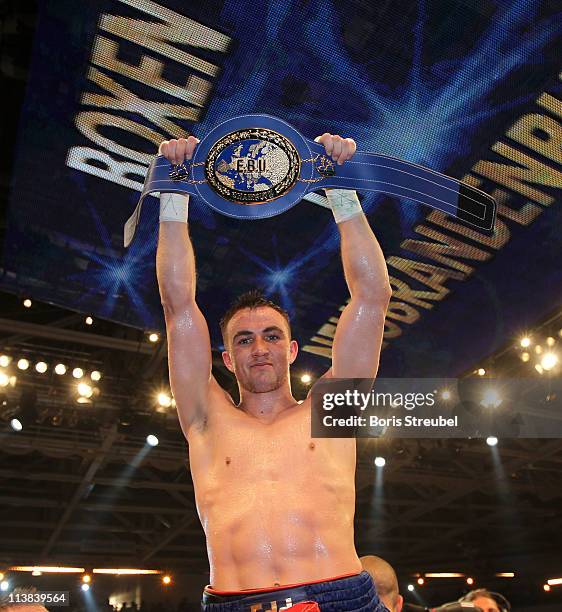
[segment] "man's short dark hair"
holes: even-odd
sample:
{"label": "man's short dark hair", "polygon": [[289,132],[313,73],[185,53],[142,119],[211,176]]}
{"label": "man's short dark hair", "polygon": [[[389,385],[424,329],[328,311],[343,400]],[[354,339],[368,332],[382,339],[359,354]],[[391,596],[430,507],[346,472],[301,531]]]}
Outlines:
{"label": "man's short dark hair", "polygon": [[266,298],[260,290],[252,290],[240,295],[230,306],[221,319],[219,323],[225,349],[227,344],[226,331],[228,323],[238,311],[249,308],[251,310],[262,307],[270,307],[282,315],[286,321],[289,329],[289,335],[291,334],[291,330],[289,316],[286,310]]}

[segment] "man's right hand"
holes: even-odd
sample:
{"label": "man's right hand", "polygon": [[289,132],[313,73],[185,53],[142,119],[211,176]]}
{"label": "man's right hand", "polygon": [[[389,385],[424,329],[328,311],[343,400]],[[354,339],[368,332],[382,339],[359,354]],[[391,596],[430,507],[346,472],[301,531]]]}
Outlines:
{"label": "man's right hand", "polygon": [[186,160],[190,160],[193,156],[194,151],[200,140],[193,136],[189,136],[187,139],[183,138],[164,141],[159,145],[159,154],[165,157],[171,164],[181,164]]}

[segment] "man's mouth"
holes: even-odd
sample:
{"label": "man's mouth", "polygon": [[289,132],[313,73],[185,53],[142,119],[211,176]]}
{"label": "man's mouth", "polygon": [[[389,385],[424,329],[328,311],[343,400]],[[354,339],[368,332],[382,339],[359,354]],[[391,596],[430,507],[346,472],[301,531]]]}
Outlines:
{"label": "man's mouth", "polygon": [[273,364],[264,362],[265,363],[256,363],[251,365],[252,368],[258,367],[271,366]]}

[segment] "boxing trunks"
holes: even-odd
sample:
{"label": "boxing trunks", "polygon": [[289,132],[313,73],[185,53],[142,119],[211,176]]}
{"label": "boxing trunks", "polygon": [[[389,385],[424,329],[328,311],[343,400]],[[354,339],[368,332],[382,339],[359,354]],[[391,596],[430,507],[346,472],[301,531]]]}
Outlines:
{"label": "boxing trunks", "polygon": [[202,612],[279,612],[286,610],[293,612],[387,612],[386,608],[379,599],[371,577],[366,571],[361,574],[341,577],[329,580],[302,584],[280,586],[273,589],[246,590],[237,592],[220,591],[207,587],[203,592]]}

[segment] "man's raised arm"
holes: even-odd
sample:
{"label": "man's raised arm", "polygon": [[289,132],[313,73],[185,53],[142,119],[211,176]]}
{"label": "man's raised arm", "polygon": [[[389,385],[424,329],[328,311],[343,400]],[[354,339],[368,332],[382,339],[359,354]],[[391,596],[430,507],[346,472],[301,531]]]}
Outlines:
{"label": "man's raised arm", "polygon": [[[170,380],[183,431],[186,435],[193,424],[202,421],[206,410],[210,385],[212,381],[211,368],[212,362],[210,338],[207,324],[195,301],[196,280],[194,251],[188,233],[187,218],[188,195],[167,193],[160,196],[160,222],[156,264],[158,283],[166,321]],[[179,163],[191,158],[198,141],[195,137],[166,141],[160,145],[160,153],[173,163]]]}
{"label": "man's raised arm", "polygon": [[[334,189],[325,191],[339,229],[341,238],[341,252],[344,272],[351,298],[341,315],[336,330],[332,351],[332,376],[339,378],[374,378],[377,374],[386,313],[392,292],[389,282],[385,258],[379,245],[362,210],[355,191]],[[353,140],[327,134],[315,139],[325,145],[327,153],[340,164],[351,158],[355,152],[356,146]]]}

